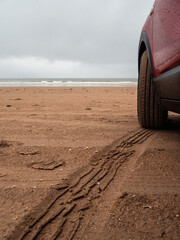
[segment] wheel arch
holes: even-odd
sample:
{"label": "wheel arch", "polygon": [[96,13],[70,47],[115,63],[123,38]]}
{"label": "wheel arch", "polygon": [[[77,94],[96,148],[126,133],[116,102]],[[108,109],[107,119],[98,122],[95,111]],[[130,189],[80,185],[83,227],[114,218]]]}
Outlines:
{"label": "wheel arch", "polygon": [[150,69],[152,78],[154,78],[153,61],[152,59],[151,48],[149,41],[148,35],[146,31],[143,31],[140,38],[138,52],[138,77],[139,75],[140,67],[140,63],[142,55],[146,50],[147,52],[148,57],[150,64]]}

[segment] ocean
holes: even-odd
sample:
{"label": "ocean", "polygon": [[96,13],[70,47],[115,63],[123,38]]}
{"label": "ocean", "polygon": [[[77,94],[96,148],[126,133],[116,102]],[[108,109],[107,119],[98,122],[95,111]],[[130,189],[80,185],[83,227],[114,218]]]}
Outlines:
{"label": "ocean", "polygon": [[19,79],[13,78],[0,78],[0,87],[51,87],[119,87],[132,85],[136,85],[137,83],[137,79],[135,78],[64,78],[66,79],[60,78],[17,78]]}

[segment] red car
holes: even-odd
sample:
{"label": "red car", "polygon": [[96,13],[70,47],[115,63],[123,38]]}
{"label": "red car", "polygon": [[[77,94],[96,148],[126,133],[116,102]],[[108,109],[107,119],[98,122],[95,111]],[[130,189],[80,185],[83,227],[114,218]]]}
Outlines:
{"label": "red car", "polygon": [[180,113],[180,0],[155,0],[153,7],[146,21],[142,31],[139,44],[138,65],[138,74],[139,72],[138,81],[138,119],[141,126],[145,128],[163,128],[167,122],[168,111]]}

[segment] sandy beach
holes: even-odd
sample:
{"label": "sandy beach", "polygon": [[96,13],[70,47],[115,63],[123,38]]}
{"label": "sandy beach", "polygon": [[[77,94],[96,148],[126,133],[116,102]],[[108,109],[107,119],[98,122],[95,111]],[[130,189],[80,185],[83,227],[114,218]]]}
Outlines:
{"label": "sandy beach", "polygon": [[179,239],[179,233],[178,229],[180,209],[179,204],[180,199],[179,162],[180,148],[180,115],[170,114],[168,128],[163,131],[153,131],[140,128],[137,120],[136,87],[131,87],[99,87],[63,88],[24,87],[0,88],[0,216],[0,239],[93,239]]}

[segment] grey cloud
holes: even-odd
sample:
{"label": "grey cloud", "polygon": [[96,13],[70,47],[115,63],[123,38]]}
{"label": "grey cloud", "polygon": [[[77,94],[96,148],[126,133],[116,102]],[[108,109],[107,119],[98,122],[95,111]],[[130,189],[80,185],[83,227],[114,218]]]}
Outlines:
{"label": "grey cloud", "polygon": [[137,53],[137,49],[140,32],[144,22],[153,4],[153,0],[148,1],[140,0],[25,0],[0,0],[0,58],[7,58],[12,56],[21,58],[26,57],[31,57],[44,58],[53,61],[58,60],[79,61],[85,64],[95,65],[102,64],[118,64],[120,65],[125,64],[136,65]]}

